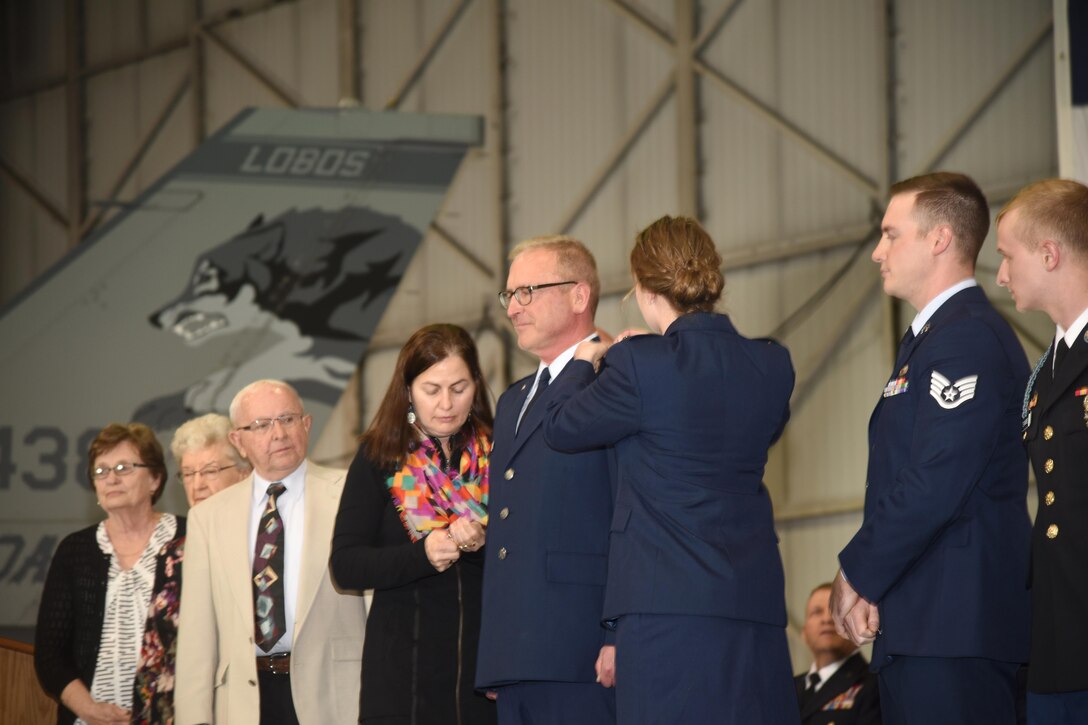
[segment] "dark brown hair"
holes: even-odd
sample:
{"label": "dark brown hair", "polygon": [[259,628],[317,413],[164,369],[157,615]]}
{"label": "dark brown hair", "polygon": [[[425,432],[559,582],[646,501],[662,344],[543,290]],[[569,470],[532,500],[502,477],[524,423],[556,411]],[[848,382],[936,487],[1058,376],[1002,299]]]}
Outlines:
{"label": "dark brown hair", "polygon": [[700,224],[692,218],[663,216],[638,234],[630,256],[632,274],[643,289],[665,298],[680,313],[712,311],[720,297],[724,286],[724,278],[721,271],[722,261],[713,241]]}
{"label": "dark brown hair", "polygon": [[964,174],[952,172],[937,172],[907,179],[894,184],[890,190],[890,195],[918,193],[914,200],[913,212],[919,225],[919,231],[924,236],[937,224],[949,224],[962,258],[974,264],[988,232],[990,223],[990,210],[987,200],[975,182]]}
{"label": "dark brown hair", "polygon": [[1025,244],[1033,251],[1044,239],[1051,239],[1066,248],[1081,259],[1088,260],[1088,187],[1076,181],[1064,179],[1044,179],[1025,186],[1007,203],[997,216],[998,223],[1010,211],[1019,210],[1018,227]]}
{"label": "dark brown hair", "polygon": [[474,428],[477,435],[490,436],[493,424],[493,417],[487,388],[479,363],[476,346],[470,335],[461,327],[450,324],[435,324],[424,327],[412,334],[400,352],[392,379],[375,417],[360,439],[367,456],[382,469],[400,469],[414,439],[414,430],[407,421],[409,406],[408,390],[414,380],[432,366],[450,357],[457,356],[464,361],[469,370],[476,389],[468,420]]}
{"label": "dark brown hair", "polygon": [[167,473],[162,446],[151,429],[142,423],[121,424],[112,422],[101,430],[90,445],[87,462],[87,474],[93,488],[95,462],[98,457],[107,453],[123,443],[128,442],[136,448],[141,460],[133,463],[141,463],[146,466],[151,474],[159,479],[159,485],[152,494],[152,503],[157,502],[162,495],[167,479]]}

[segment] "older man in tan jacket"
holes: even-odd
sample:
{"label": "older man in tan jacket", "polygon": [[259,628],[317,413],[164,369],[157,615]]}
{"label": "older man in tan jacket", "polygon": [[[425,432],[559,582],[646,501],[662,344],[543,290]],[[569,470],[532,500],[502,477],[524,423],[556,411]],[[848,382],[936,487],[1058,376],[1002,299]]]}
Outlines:
{"label": "older man in tan jacket", "polygon": [[286,383],[265,380],[253,383],[238,393],[231,405],[232,441],[255,468],[251,477],[192,509],[185,551],[177,667],[176,718],[177,725],[309,725],[350,724],[357,723],[365,610],[363,597],[337,591],[329,574],[330,540],[345,474],[305,460],[312,418],[305,414],[299,395]]}

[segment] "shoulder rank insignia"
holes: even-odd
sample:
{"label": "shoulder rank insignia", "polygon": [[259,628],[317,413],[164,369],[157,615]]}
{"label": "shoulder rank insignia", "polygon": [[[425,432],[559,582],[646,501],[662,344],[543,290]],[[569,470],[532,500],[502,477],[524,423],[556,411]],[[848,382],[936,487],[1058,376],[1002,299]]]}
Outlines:
{"label": "shoulder rank insignia", "polygon": [[942,408],[948,410],[953,409],[974,397],[978,376],[976,375],[967,376],[953,382],[937,371],[933,369],[931,376],[930,394]]}

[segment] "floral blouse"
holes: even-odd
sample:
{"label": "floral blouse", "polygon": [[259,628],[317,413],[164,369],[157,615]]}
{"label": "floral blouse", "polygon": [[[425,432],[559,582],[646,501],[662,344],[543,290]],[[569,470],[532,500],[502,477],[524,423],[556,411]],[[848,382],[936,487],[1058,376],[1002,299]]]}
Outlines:
{"label": "floral blouse", "polygon": [[174,721],[174,698],[177,633],[181,587],[181,565],[184,553],[184,537],[180,536],[163,546],[159,554],[155,577],[154,595],[151,600],[136,672],[132,724],[137,725],[171,725]]}

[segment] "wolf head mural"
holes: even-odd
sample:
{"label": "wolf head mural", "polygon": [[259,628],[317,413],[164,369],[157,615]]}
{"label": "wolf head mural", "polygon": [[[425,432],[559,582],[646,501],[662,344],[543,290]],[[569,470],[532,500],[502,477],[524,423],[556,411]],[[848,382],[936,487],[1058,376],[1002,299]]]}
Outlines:
{"label": "wolf head mural", "polygon": [[159,428],[168,428],[193,415],[214,411],[225,412],[235,392],[253,379],[273,377],[290,381],[306,399],[334,405],[369,341],[365,331],[374,330],[420,238],[418,230],[393,217],[360,207],[346,207],[333,211],[319,209],[291,210],[269,220],[259,217],[245,230],[196,258],[188,283],[181,293],[150,315],[150,323],[171,335],[180,349],[199,349],[204,371],[185,389],[140,405],[134,418]]}

